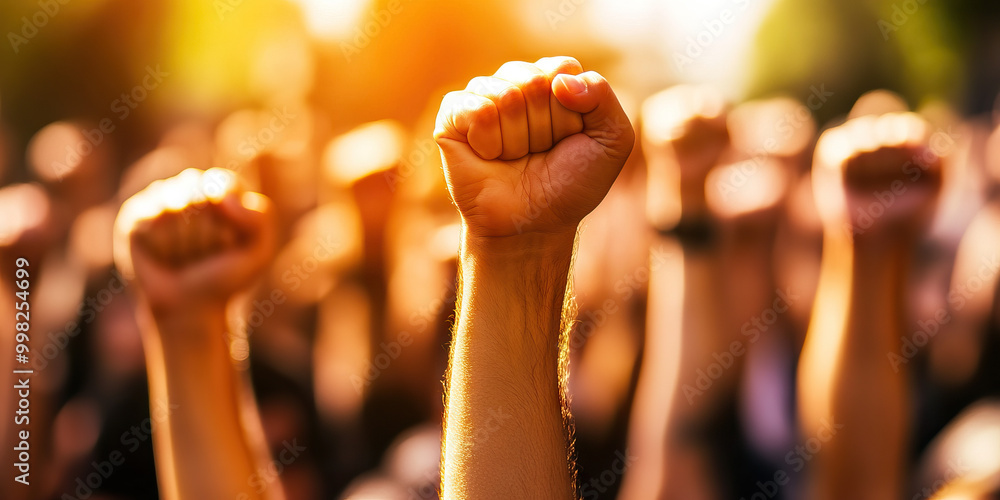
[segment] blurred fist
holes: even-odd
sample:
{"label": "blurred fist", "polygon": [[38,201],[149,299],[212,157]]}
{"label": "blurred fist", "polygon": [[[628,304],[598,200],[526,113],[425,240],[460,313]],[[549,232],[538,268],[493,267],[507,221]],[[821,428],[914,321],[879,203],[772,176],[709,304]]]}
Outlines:
{"label": "blurred fist", "polygon": [[171,310],[193,306],[223,306],[233,294],[251,283],[269,261],[274,251],[274,230],[271,218],[272,211],[270,201],[260,194],[243,190],[235,173],[222,169],[200,170],[188,169],[174,177],[154,182],[124,203],[115,223],[114,250],[116,264],[126,277],[134,278],[154,311]]}
{"label": "blurred fist", "polygon": [[678,85],[657,93],[645,100],[642,106],[642,135],[643,149],[647,162],[647,215],[653,226],[661,230],[670,229],[683,220],[700,220],[708,217],[705,195],[707,177],[711,169],[717,166],[730,147],[730,137],[727,123],[729,104],[720,91],[708,85]]}
{"label": "blurred fist", "polygon": [[824,133],[817,144],[812,177],[817,207],[828,231],[840,231],[853,237],[868,234],[914,235],[930,222],[942,182],[941,159],[933,148],[927,123],[914,113],[890,113],[879,116],[865,116],[853,119]]}
{"label": "blurred fist", "polygon": [[52,214],[50,197],[44,189],[34,184],[16,184],[0,188],[0,211],[3,215],[0,220],[0,266],[10,266],[15,259],[22,257],[29,259],[32,266],[36,266],[39,260],[46,253],[55,237],[52,230]]}
{"label": "blurred fist", "polygon": [[596,72],[583,72],[580,62],[568,57],[542,58],[535,63],[507,62],[493,76],[473,78],[464,91],[451,92],[444,97],[437,119],[434,136],[441,150],[446,180],[452,197],[471,235],[488,237],[512,236],[529,232],[547,233],[575,231],[582,218],[595,208],[607,193],[632,150],[634,139],[633,129],[608,82]]}

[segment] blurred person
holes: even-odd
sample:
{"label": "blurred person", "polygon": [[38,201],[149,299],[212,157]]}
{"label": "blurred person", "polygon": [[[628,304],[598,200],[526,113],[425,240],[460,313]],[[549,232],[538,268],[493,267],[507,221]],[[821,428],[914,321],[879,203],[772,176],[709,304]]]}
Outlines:
{"label": "blurred person", "polygon": [[57,215],[66,220],[57,222],[68,227],[75,215],[90,207],[108,200],[114,193],[115,168],[114,145],[96,123],[69,121],[62,121],[50,124],[38,131],[32,138],[27,148],[27,161],[32,172],[53,194],[56,201]]}
{"label": "blurred person", "polygon": [[576,495],[568,412],[565,401],[567,309],[572,302],[567,285],[579,223],[604,197],[631,152],[635,137],[630,124],[607,81],[595,72],[586,72],[575,58],[542,58],[535,63],[513,62],[505,64],[492,76],[474,78],[464,90],[447,94],[443,100],[435,131],[450,192],[462,216],[462,240],[460,250],[461,286],[447,382],[446,414],[444,419],[442,495],[446,498],[484,498],[501,494],[514,497],[571,498]]}
{"label": "blurred person", "polygon": [[159,140],[156,147],[160,148],[182,150],[186,157],[186,163],[192,167],[205,170],[214,166],[217,145],[213,134],[214,130],[210,123],[205,118],[183,118],[177,123],[166,128]]}
{"label": "blurred person", "polygon": [[185,169],[188,164],[199,164],[190,156],[190,152],[185,148],[176,145],[156,148],[146,153],[129,166],[125,168],[120,178],[116,199],[120,207],[121,203],[144,189],[154,182],[175,176]]}
{"label": "blurred person", "polygon": [[[31,407],[23,423],[30,423],[29,429],[51,429],[57,416],[59,406],[71,380],[71,355],[67,352],[78,345],[69,342],[79,331],[67,326],[76,324],[77,315],[85,305],[84,294],[87,277],[87,267],[77,260],[72,249],[66,246],[68,226],[75,215],[63,206],[44,188],[36,184],[16,184],[0,190],[0,204],[4,205],[2,212],[7,215],[0,229],[0,246],[4,246],[4,274],[25,273],[20,283],[31,283],[18,310],[10,313],[11,318],[25,323],[17,328],[31,326],[26,333],[30,349],[25,360],[10,369],[32,369],[32,374],[16,382],[28,381]],[[59,458],[53,433],[36,431],[31,436],[34,481],[29,490],[32,495],[50,494],[56,486]],[[13,341],[24,342],[25,338],[18,339],[12,331],[9,337],[11,351],[15,350]],[[15,262],[23,262],[20,271],[15,271]]]}
{"label": "blurred person", "polygon": [[[645,286],[648,276],[651,233],[644,219],[634,216],[642,212],[645,202],[644,160],[640,151],[634,150],[605,199],[582,223],[572,277],[577,310],[575,320],[568,334],[569,360],[574,375],[567,382],[574,422],[576,461],[582,497],[591,499],[596,491],[611,499],[621,485],[620,476],[609,482],[606,470],[617,473],[635,465],[631,460],[622,461],[632,454],[627,442],[628,422],[639,365],[638,361],[643,339],[646,299]],[[620,88],[615,90],[620,100],[627,101]],[[594,488],[593,480],[599,481],[600,489]]]}
{"label": "blurred person", "polygon": [[448,364],[447,348],[456,298],[456,286],[458,267],[456,247],[460,239],[460,219],[451,202],[441,171],[441,157],[438,147],[431,136],[423,131],[432,131],[441,100],[435,99],[430,101],[415,126],[412,140],[404,146],[393,169],[384,172],[384,181],[393,193],[393,201],[386,223],[386,325],[383,342],[388,346],[401,341],[408,344],[389,369],[380,374],[379,385],[395,388],[394,392],[413,402],[411,418],[417,415],[440,426],[443,396],[441,376]]}
{"label": "blurred person", "polygon": [[420,425],[402,432],[388,449],[378,469],[374,472],[358,476],[345,490],[341,498],[345,500],[363,500],[376,497],[381,500],[428,500],[438,498],[438,487],[440,483],[440,437],[441,428],[438,423]]}
{"label": "blurred person", "polygon": [[[824,226],[823,264],[813,314],[799,364],[798,391],[802,438],[822,447],[810,455],[812,472],[807,494],[811,498],[900,498],[904,492],[910,448],[909,439],[911,426],[908,369],[887,362],[887,354],[900,352],[905,320],[906,286],[915,247],[932,219],[942,179],[941,159],[930,149],[928,124],[917,115],[906,113],[860,116],[825,132],[817,144],[812,177],[817,207]],[[891,194],[893,202],[882,201]]]}
{"label": "blurred person", "polygon": [[[7,374],[30,368],[17,362],[14,354],[17,343],[33,347],[39,344],[42,329],[37,327],[26,328],[40,320],[38,308],[39,281],[46,268],[45,257],[57,235],[52,226],[53,211],[51,197],[38,184],[13,184],[0,189],[0,235],[0,272],[3,278],[0,289],[6,298],[2,305],[3,318],[9,318],[0,327],[0,342],[7,355],[2,357],[1,367]],[[0,419],[0,442],[4,451],[2,455],[8,464],[19,463],[20,432],[28,432],[29,439],[30,470],[17,472],[15,476],[25,473],[24,484],[16,483],[12,476],[0,485],[0,496],[14,500],[36,498],[49,493],[47,481],[51,480],[48,464],[48,439],[52,413],[52,394],[44,384],[49,377],[37,377],[33,375],[10,375],[11,384],[5,384],[0,394],[0,410],[10,417]],[[31,402],[28,415],[15,413],[21,399]],[[29,386],[25,394],[16,386],[26,379]],[[39,354],[27,351],[29,358],[37,358]],[[23,299],[14,295],[22,292]],[[37,321],[30,321],[33,314]],[[18,376],[27,378],[14,380]]]}
{"label": "blurred person", "polygon": [[300,430],[302,439],[323,444],[315,449],[327,497],[341,491],[351,478],[370,467],[373,460],[364,436],[361,409],[364,393],[357,388],[358,377],[363,377],[371,333],[370,299],[357,276],[362,254],[361,223],[355,204],[349,199],[334,199],[303,215],[290,230],[289,239],[266,271],[261,290],[253,300],[254,306],[240,314],[237,342],[250,348],[241,348],[241,358],[248,355],[257,393],[262,406],[272,400],[285,406],[294,406],[308,417],[308,424]]}
{"label": "blurred person", "polygon": [[[899,357],[892,358],[896,364],[914,365],[923,369],[917,445],[926,445],[923,455],[923,462],[937,461],[935,475],[929,476],[925,465],[917,472],[915,488],[938,482],[944,477],[941,456],[952,456],[956,449],[976,449],[981,438],[986,441],[994,429],[984,424],[986,415],[994,414],[982,409],[996,404],[982,399],[1000,397],[1000,365],[996,362],[1000,348],[1000,287],[998,255],[1000,212],[995,195],[996,180],[995,172],[1000,133],[977,130],[983,125],[972,120],[961,129],[964,135],[959,135],[958,160],[970,163],[967,169],[979,174],[978,188],[988,199],[965,194],[980,206],[949,256],[954,258],[945,277],[933,296],[933,307],[926,307]],[[961,484],[948,486],[947,490],[966,489],[982,492],[984,485],[951,471],[948,476]],[[981,469],[990,467],[990,456],[970,452],[965,455],[969,466]],[[962,422],[977,413],[980,424],[969,426]],[[912,363],[915,351],[920,356]]]}
{"label": "blurred person", "polygon": [[720,256],[714,237],[717,223],[708,209],[705,184],[710,171],[732,153],[726,121],[730,106],[720,93],[708,86],[676,86],[649,97],[642,106],[642,149],[647,161],[647,221],[658,234],[651,242],[647,328],[642,364],[631,417],[629,447],[639,457],[626,475],[620,497],[627,499],[662,498],[710,499],[724,494],[716,477],[708,437],[736,381],[731,371],[720,377],[715,386],[701,394],[696,394],[698,371],[713,362],[712,353],[727,351],[730,343],[723,341],[722,305],[718,298]]}
{"label": "blurred person", "polygon": [[122,274],[134,281],[140,303],[139,314],[149,380],[151,414],[156,412],[158,434],[153,441],[161,496],[168,499],[199,498],[282,498],[280,481],[250,481],[265,463],[264,437],[243,376],[234,366],[226,340],[226,307],[233,295],[248,286],[269,261],[274,245],[270,203],[263,195],[242,189],[235,174],[218,168],[203,172],[190,169],[168,180],[156,181],[124,203],[115,224],[114,259]]}
{"label": "blurred person", "polygon": [[[249,160],[254,168],[261,192],[273,200],[280,228],[290,227],[303,214],[316,207],[321,193],[320,185],[322,177],[320,155],[321,145],[326,139],[327,131],[323,125],[325,117],[317,110],[303,103],[294,103],[259,112],[249,136],[243,136],[237,150],[242,153],[250,153]],[[281,235],[283,240],[288,235]]]}
{"label": "blurred person", "polygon": [[10,170],[13,153],[13,145],[9,130],[4,123],[0,122],[0,185],[5,185],[10,175]]}
{"label": "blurred person", "polygon": [[332,244],[336,251],[350,256],[350,261],[314,273],[304,280],[299,292],[312,289],[318,302],[313,371],[316,397],[329,440],[330,459],[325,475],[336,491],[341,490],[360,472],[374,468],[398,433],[425,418],[427,404],[404,386],[418,381],[408,377],[401,385],[397,376],[400,359],[405,347],[408,357],[416,355],[407,348],[413,340],[398,330],[390,330],[389,300],[386,292],[389,285],[389,241],[395,234],[390,226],[390,217],[397,208],[398,194],[385,179],[399,168],[408,131],[392,119],[362,124],[334,137],[321,148],[317,188],[322,205],[308,223],[304,218],[300,223],[314,239],[301,242],[315,248],[322,241]]}
{"label": "blurred person", "polygon": [[[751,474],[759,456],[764,464],[780,464],[794,432],[790,368],[794,363],[794,344],[785,314],[800,295],[797,290],[777,288],[773,262],[775,234],[780,221],[790,181],[795,175],[781,161],[772,157],[754,159],[716,167],[705,182],[709,205],[717,224],[718,269],[720,276],[717,301],[722,305],[720,336],[721,350],[712,353],[712,360],[699,368],[711,378],[719,368],[732,373],[734,387],[705,387],[702,380],[695,380],[698,385],[681,388],[689,398],[706,396],[699,391],[728,391],[721,405],[721,415],[714,417],[712,430],[704,430],[712,450],[713,463],[736,491],[745,491],[756,486]],[[751,174],[732,192],[734,179],[739,179],[752,162],[756,163]]]}
{"label": "blurred person", "polygon": [[[989,336],[999,322],[1000,279],[999,272],[993,264],[1000,241],[1000,231],[997,226],[1000,221],[1000,204],[994,196],[981,207],[967,227],[957,248],[945,305],[951,320],[942,325],[942,335],[935,338],[930,350],[931,370],[936,379],[945,386],[956,390],[971,383],[985,360],[995,358],[995,353],[986,347],[992,345]],[[1000,164],[1000,126],[990,136],[984,147],[986,155],[986,162]],[[989,185],[996,185],[994,179]]]}
{"label": "blurred person", "polygon": [[387,225],[398,194],[386,180],[386,175],[396,169],[400,163],[406,135],[401,125],[390,119],[361,125],[331,141],[324,152],[324,176],[331,190],[338,192],[334,196],[345,196],[352,201],[360,218],[363,256],[362,267],[363,281],[372,299],[372,323],[373,327],[370,345],[374,349],[385,334],[387,265]]}
{"label": "blurred person", "polygon": [[[735,403],[740,423],[737,439],[745,440],[748,455],[735,463],[732,479],[743,492],[756,487],[756,476],[765,470],[767,476],[784,463],[785,454],[794,441],[793,373],[796,356],[805,332],[797,333],[792,315],[795,308],[808,309],[808,296],[812,293],[809,284],[780,282],[779,276],[785,261],[778,258],[779,235],[786,224],[796,185],[809,164],[817,128],[807,105],[785,96],[744,102],[733,109],[727,121],[735,156],[746,159],[717,167],[710,175],[706,185],[709,207],[720,223],[719,244],[722,249],[722,272],[726,277],[722,299],[725,303],[730,355],[734,357],[732,369],[740,380]],[[799,268],[789,272],[804,273],[803,282],[808,283],[810,270]],[[722,352],[719,358],[725,362],[729,358]]]}
{"label": "blurred person", "polygon": [[[322,145],[327,139],[326,116],[305,102],[287,95],[288,99],[264,109],[233,113],[227,122],[239,115],[249,117],[224,139],[220,124],[217,159],[229,158],[243,178],[251,179],[256,189],[270,200],[276,223],[276,244],[279,256],[268,263],[262,281],[250,299],[234,310],[230,317],[235,327],[233,334],[234,356],[249,370],[262,416],[262,422],[272,453],[281,453],[283,440],[296,438],[311,445],[308,459],[296,459],[294,465],[285,467],[287,474],[283,482],[286,488],[306,488],[308,483],[318,483],[321,475],[318,465],[339,447],[319,446],[323,430],[317,412],[314,381],[318,307],[324,295],[340,282],[358,252],[357,226],[352,219],[354,206],[321,205],[323,190],[320,156]],[[324,472],[328,479],[322,486],[310,486],[318,496],[326,496],[343,486],[343,480],[333,480]],[[303,75],[289,74],[288,89],[295,87]],[[292,483],[293,476],[302,479],[298,487]],[[290,60],[299,57],[290,52]],[[273,72],[267,76],[276,82]]]}
{"label": "blurred person", "polygon": [[987,398],[969,406],[940,433],[929,446],[918,464],[908,490],[908,498],[942,500],[994,500],[1000,497],[1000,453],[995,452],[1000,449],[1000,402],[995,398]]}
{"label": "blurred person", "polygon": [[[793,180],[785,212],[776,236],[777,277],[780,289],[793,289],[799,294],[799,300],[790,302],[787,317],[794,341],[794,352],[800,351],[811,317],[820,272],[823,236],[823,228],[815,203],[811,169],[816,138],[816,123],[811,120],[807,125],[793,121],[778,122],[791,125],[798,133],[800,128],[808,129],[810,133],[809,143],[798,163],[800,167],[799,175]],[[880,89],[867,92],[856,100],[848,113],[847,118],[906,111],[908,107],[904,99],[896,93]],[[843,117],[828,124],[827,128],[842,123]]]}
{"label": "blurred person", "polygon": [[268,405],[271,399],[280,406],[295,405],[300,413],[315,414],[311,400],[302,398],[311,392],[311,366],[312,332],[308,326],[314,321],[316,304],[323,292],[338,275],[330,272],[329,264],[338,257],[329,248],[347,243],[339,232],[341,226],[335,224],[325,228],[302,227],[317,223],[317,205],[321,190],[318,165],[318,149],[326,134],[319,112],[303,103],[296,101],[264,109],[241,109],[226,116],[216,128],[212,164],[238,173],[244,181],[271,201],[276,223],[275,245],[279,249],[277,258],[269,262],[260,287],[245,305],[232,311],[234,352],[241,363],[248,363],[261,405]]}

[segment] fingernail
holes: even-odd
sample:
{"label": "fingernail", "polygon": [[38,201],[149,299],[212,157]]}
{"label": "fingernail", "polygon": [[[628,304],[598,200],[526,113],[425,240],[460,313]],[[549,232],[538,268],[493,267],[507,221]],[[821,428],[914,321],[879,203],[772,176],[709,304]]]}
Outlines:
{"label": "fingernail", "polygon": [[571,94],[575,95],[584,93],[587,89],[587,85],[585,81],[575,76],[563,74],[559,76],[562,86]]}

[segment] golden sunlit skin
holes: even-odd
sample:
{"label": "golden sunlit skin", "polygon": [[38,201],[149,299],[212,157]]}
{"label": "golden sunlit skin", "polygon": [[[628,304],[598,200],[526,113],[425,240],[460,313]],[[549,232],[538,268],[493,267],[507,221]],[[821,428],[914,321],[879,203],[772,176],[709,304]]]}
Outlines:
{"label": "golden sunlit skin", "polygon": [[249,487],[248,479],[266,462],[260,428],[249,402],[245,398],[248,388],[234,368],[226,340],[226,305],[233,295],[247,287],[271,259],[274,243],[270,201],[260,194],[244,191],[234,173],[216,168],[205,172],[189,169],[173,178],[154,182],[124,203],[115,224],[114,247],[116,265],[126,277],[135,280],[142,305],[140,312],[152,407],[166,404],[170,410],[153,439],[161,497],[166,499],[213,498],[281,498],[278,481],[267,489]]}
{"label": "golden sunlit skin", "polygon": [[812,178],[817,207],[825,229],[822,268],[812,318],[799,365],[799,408],[803,439],[817,438],[823,446],[812,459],[813,475],[808,496],[819,500],[848,498],[879,499],[902,498],[908,449],[910,399],[907,366],[890,364],[890,353],[899,353],[904,328],[903,305],[912,252],[933,212],[942,179],[941,162],[930,146],[926,122],[910,112],[856,118],[823,134],[817,146]]}
{"label": "golden sunlit skin", "polygon": [[440,148],[449,191],[463,218],[460,263],[462,281],[449,370],[443,453],[443,497],[448,499],[513,498],[571,499],[575,489],[565,393],[565,348],[563,310],[576,233],[580,220],[601,202],[633,149],[634,130],[606,80],[595,72],[584,72],[579,62],[569,57],[544,58],[534,63],[513,62],[503,65],[493,76],[474,78],[466,89],[444,96],[434,135]]}

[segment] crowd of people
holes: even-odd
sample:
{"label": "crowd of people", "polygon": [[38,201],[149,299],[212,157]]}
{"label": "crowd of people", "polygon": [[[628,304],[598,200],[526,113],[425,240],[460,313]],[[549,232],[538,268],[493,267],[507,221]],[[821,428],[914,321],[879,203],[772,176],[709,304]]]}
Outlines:
{"label": "crowd of people", "polygon": [[[912,110],[897,94],[876,90],[859,97],[848,116],[817,125],[808,104],[784,96],[732,104],[710,86],[679,85],[643,98],[570,58],[544,58],[533,63],[512,62],[433,103],[413,130],[383,119],[332,137],[322,115],[304,100],[232,113],[217,122],[180,121],[167,127],[152,150],[124,169],[118,166],[111,137],[94,140],[102,124],[70,120],[49,124],[33,136],[23,156],[32,180],[0,188],[0,287],[13,297],[16,260],[27,259],[31,286],[31,485],[4,481],[2,498],[498,498],[874,498],[990,499],[1000,496],[998,331],[1000,116],[963,117],[943,103]],[[17,425],[5,416],[0,427],[7,463],[16,463]],[[3,352],[15,352],[15,322],[0,324]],[[20,397],[8,384],[0,414],[13,415]],[[0,371],[22,369],[11,354]],[[15,317],[10,299],[2,317]]]}

